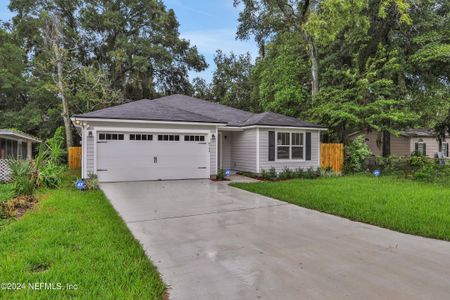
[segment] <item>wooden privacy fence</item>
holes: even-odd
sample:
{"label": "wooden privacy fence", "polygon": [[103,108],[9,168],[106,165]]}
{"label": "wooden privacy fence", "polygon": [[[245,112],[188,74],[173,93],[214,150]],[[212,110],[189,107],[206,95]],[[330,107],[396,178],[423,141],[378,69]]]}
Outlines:
{"label": "wooden privacy fence", "polygon": [[76,169],[81,168],[81,155],[82,151],[80,150],[83,148],[79,147],[69,147],[68,152],[68,165],[70,169]]}
{"label": "wooden privacy fence", "polygon": [[331,167],[334,171],[339,172],[343,172],[344,162],[344,145],[339,143],[326,143],[328,144],[320,143],[320,165],[322,168]]}

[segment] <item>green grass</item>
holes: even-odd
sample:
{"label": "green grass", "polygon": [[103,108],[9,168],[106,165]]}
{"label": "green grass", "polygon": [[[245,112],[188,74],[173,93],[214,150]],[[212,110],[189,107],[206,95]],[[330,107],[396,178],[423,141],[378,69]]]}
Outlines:
{"label": "green grass", "polygon": [[29,288],[17,291],[0,290],[0,298],[34,299],[65,298],[94,299],[161,299],[166,288],[157,271],[145,255],[143,250],[114,210],[101,191],[80,192],[68,186],[59,190],[40,192],[40,202],[33,210],[26,213],[22,218],[3,227],[0,231],[0,283],[56,283],[77,285],[77,290],[46,290],[34,291]]}
{"label": "green grass", "polygon": [[13,185],[9,183],[0,183],[0,202],[7,200],[13,196]]}
{"label": "green grass", "polygon": [[393,177],[345,176],[347,177],[322,178],[315,180],[303,180],[299,179],[279,182],[233,183],[232,186],[271,197],[301,206],[386,228],[407,233],[450,241],[450,188],[446,186],[398,179]]}

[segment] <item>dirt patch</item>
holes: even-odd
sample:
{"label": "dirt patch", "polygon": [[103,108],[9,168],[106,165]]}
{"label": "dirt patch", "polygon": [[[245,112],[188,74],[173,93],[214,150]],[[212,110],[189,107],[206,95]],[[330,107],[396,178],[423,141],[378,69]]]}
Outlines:
{"label": "dirt patch", "polygon": [[7,218],[19,218],[27,211],[33,207],[36,203],[36,199],[32,196],[20,196],[13,198],[0,204],[0,209],[2,217]]}

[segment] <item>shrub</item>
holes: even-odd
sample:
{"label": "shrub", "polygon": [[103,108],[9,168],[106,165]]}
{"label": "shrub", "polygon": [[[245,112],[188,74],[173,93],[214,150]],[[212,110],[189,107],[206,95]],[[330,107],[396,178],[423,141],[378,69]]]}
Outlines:
{"label": "shrub", "polygon": [[358,136],[351,144],[345,147],[345,173],[356,173],[364,171],[364,163],[372,154],[367,144],[365,143],[364,136]]}
{"label": "shrub", "polygon": [[98,177],[96,174],[89,174],[89,176],[87,180],[85,181],[86,183],[86,189],[89,190],[97,190],[99,188]]}
{"label": "shrub", "polygon": [[268,170],[262,169],[261,172],[261,177],[265,180],[273,180],[277,179],[278,176],[275,168],[273,167],[272,167]]}
{"label": "shrub", "polygon": [[304,174],[304,178],[310,179],[314,179],[320,177],[320,169],[314,169],[313,167],[309,167]]}
{"label": "shrub", "polygon": [[304,169],[300,168],[297,168],[294,172],[294,177],[297,178],[303,178],[305,177],[305,173]]}
{"label": "shrub", "polygon": [[14,186],[14,192],[15,196],[32,196],[36,188],[37,182],[37,173],[33,166],[31,161],[23,160],[10,160],[9,165],[11,172],[12,182]]}
{"label": "shrub", "polygon": [[277,177],[277,173],[275,168],[273,167],[271,167],[268,172],[269,178],[272,179],[276,179]]}
{"label": "shrub", "polygon": [[52,138],[49,138],[46,142],[49,152],[49,159],[52,163],[57,164],[63,164],[65,159],[66,159],[66,152],[64,144],[65,144],[65,138],[64,127],[60,126],[62,127],[57,128]]}
{"label": "shrub", "polygon": [[278,178],[283,179],[290,179],[294,178],[294,174],[295,174],[292,170],[287,167],[286,167],[278,174]]}
{"label": "shrub", "polygon": [[330,167],[324,167],[326,168],[321,168],[319,169],[320,177],[335,177],[340,175],[340,174],[336,172]]}
{"label": "shrub", "polygon": [[217,180],[225,180],[225,170],[223,169],[219,169],[217,175]]}
{"label": "shrub", "polygon": [[48,161],[41,169],[39,172],[39,181],[41,185],[48,188],[53,189],[60,187],[63,181],[63,174],[66,168],[60,165],[59,165],[52,161]]}

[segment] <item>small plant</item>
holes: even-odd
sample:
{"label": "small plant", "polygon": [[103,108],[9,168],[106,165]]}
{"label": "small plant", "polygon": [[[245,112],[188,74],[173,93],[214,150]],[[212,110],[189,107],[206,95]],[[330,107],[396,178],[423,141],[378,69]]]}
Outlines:
{"label": "small plant", "polygon": [[311,167],[307,169],[305,173],[305,177],[303,178],[311,179],[315,179],[319,177],[320,177],[320,169],[315,169],[312,167]]}
{"label": "small plant", "polygon": [[23,196],[18,196],[14,198],[7,201],[2,202],[0,205],[0,215],[3,219],[4,218],[20,217],[25,211],[33,206],[35,201],[34,197],[30,196],[26,196],[22,195]]}
{"label": "small plant", "polygon": [[227,172],[223,169],[219,169],[217,175],[217,180],[225,180],[225,172]]}
{"label": "small plant", "polygon": [[39,181],[42,186],[52,189],[55,189],[60,187],[63,181],[63,174],[65,170],[66,169],[62,166],[57,164],[51,161],[48,161],[42,168],[39,173]]}
{"label": "small plant", "polygon": [[86,189],[89,190],[97,190],[99,187],[98,176],[96,174],[92,174],[92,172],[87,179],[85,181],[86,185]]}
{"label": "small plant", "polygon": [[280,175],[278,175],[280,179],[290,179],[294,178],[294,172],[290,169],[287,167],[286,167],[278,174]]}
{"label": "small plant", "polygon": [[296,168],[298,169],[295,169],[294,173],[294,177],[297,178],[304,178],[305,176],[305,174],[304,169],[300,168]]}
{"label": "small plant", "polygon": [[269,179],[273,180],[277,178],[277,173],[275,168],[273,167],[271,167],[268,172]]}
{"label": "small plant", "polygon": [[64,127],[60,126],[62,127],[57,128],[52,138],[49,138],[46,142],[49,152],[49,160],[53,163],[58,165],[63,164],[67,154],[64,146],[65,140],[65,138]]}
{"label": "small plant", "polygon": [[340,175],[339,173],[335,172],[332,168],[328,166],[329,167],[321,168],[319,169],[320,177],[335,177]]}
{"label": "small plant", "polygon": [[32,162],[25,160],[10,160],[9,165],[11,172],[12,182],[14,186],[14,192],[15,196],[32,196],[36,188],[37,180],[37,171],[33,167]]}
{"label": "small plant", "polygon": [[364,136],[358,136],[351,144],[345,147],[345,169],[346,173],[358,173],[364,171],[364,163],[372,154],[368,146],[365,141]]}

